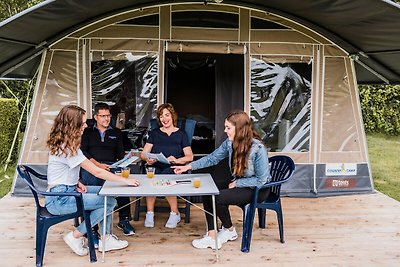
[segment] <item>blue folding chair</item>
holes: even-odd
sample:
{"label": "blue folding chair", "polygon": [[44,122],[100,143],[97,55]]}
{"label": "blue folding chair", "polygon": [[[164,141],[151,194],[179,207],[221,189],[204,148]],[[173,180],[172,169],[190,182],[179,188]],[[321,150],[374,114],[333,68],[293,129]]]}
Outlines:
{"label": "blue folding chair", "polygon": [[[54,192],[47,192],[39,191],[35,186],[32,180],[31,175],[43,180],[47,180],[47,176],[38,173],[28,166],[18,165],[17,168],[18,173],[27,184],[32,192],[35,200],[37,209],[36,216],[36,266],[42,266],[44,255],[48,229],[52,226],[67,220],[82,217],[86,225],[86,229],[91,229],[90,215],[90,211],[84,210],[82,194],[77,192],[66,193]],[[72,196],[76,198],[77,211],[71,214],[59,215],[54,215],[49,212],[46,207],[41,205],[39,201],[39,196]],[[90,230],[89,230],[87,235],[88,237],[88,243],[90,254],[90,262],[96,262],[97,260],[93,241],[93,237]]]}
{"label": "blue folding chair", "polygon": [[[185,131],[187,135],[190,144],[191,144],[193,137],[196,124],[196,121],[191,119],[178,119],[177,123],[177,127]],[[184,208],[178,208],[179,212],[185,214],[185,223],[190,223],[190,203],[186,202]],[[135,205],[134,220],[137,221],[139,220],[139,213],[142,211],[146,211],[146,207],[140,205],[140,199],[136,201]],[[150,130],[156,129],[160,127],[156,119],[150,119]],[[199,197],[191,197],[189,196],[184,198],[191,202],[199,202],[202,201],[197,198]],[[165,210],[170,210],[165,207],[155,207],[156,211]],[[144,163],[141,167],[142,171],[140,172],[144,173]]]}
{"label": "blue folding chair", "polygon": [[[273,210],[277,213],[277,218],[279,226],[280,242],[284,243],[283,217],[280,196],[281,185],[291,179],[296,166],[290,157],[282,155],[269,157],[271,181],[260,188],[255,188],[252,200],[252,202],[246,205],[241,207],[243,211],[243,229],[241,249],[242,252],[249,252],[252,234],[255,213],[256,209],[258,210],[259,224],[259,228],[265,228],[266,222],[266,209]],[[270,188],[270,192],[266,199],[259,201],[259,191],[265,188]]]}

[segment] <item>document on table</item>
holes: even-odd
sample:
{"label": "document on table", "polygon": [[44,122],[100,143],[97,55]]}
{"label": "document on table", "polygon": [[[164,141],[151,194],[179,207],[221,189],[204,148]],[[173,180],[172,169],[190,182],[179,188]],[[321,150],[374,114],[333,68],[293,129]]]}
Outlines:
{"label": "document on table", "polygon": [[142,152],[144,156],[150,159],[153,159],[165,164],[170,164],[169,160],[166,158],[162,152],[158,153],[154,153]]}

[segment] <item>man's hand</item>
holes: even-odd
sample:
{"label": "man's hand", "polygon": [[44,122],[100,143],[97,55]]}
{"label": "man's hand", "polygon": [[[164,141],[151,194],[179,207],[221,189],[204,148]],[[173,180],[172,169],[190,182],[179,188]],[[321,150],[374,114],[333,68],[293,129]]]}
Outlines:
{"label": "man's hand", "polygon": [[102,169],[109,171],[110,171],[110,166],[106,164],[102,163],[98,163],[98,165],[97,166]]}

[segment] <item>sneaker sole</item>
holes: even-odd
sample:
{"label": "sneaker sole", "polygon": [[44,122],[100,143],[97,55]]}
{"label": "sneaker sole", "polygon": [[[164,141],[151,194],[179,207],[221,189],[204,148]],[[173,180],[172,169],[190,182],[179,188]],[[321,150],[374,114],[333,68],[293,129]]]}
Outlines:
{"label": "sneaker sole", "polygon": [[135,235],[135,232],[127,233],[129,234],[125,233],[125,232],[123,228],[118,225],[117,224],[117,228],[121,230],[122,230],[123,234],[123,235],[128,236]]}
{"label": "sneaker sole", "polygon": [[[122,246],[117,248],[105,249],[105,253],[106,252],[117,250],[120,250],[125,248],[129,246],[129,244]],[[102,248],[103,247],[99,246],[99,252],[103,252]]]}
{"label": "sneaker sole", "polygon": [[[215,250],[215,246],[211,246],[211,245],[205,247],[201,247],[195,246],[192,242],[192,246],[195,248],[199,249],[203,249],[212,248],[210,249]],[[219,249],[223,248],[222,247],[222,245],[217,248]]]}

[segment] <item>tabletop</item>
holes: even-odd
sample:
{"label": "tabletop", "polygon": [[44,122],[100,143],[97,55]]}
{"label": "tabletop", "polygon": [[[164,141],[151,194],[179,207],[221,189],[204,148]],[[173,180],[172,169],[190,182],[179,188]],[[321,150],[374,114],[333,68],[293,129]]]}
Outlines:
{"label": "tabletop", "polygon": [[[100,190],[99,195],[104,196],[132,196],[130,197],[139,196],[191,196],[214,195],[218,195],[219,191],[214,182],[210,174],[200,173],[202,174],[183,174],[179,175],[171,174],[157,174],[152,178],[148,178],[145,174],[143,175],[131,174],[128,179],[133,177],[138,179],[140,182],[140,186],[134,187],[118,182],[106,181]],[[200,177],[201,185],[198,189],[193,186],[193,179]]]}

